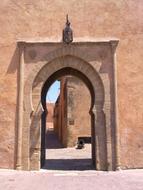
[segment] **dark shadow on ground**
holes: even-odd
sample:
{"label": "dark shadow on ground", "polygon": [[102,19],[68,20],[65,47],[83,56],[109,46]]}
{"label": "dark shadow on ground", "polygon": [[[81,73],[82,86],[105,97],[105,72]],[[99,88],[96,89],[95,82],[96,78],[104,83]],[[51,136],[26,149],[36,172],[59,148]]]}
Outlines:
{"label": "dark shadow on ground", "polygon": [[59,141],[57,136],[54,132],[53,130],[48,130],[46,134],[46,146],[45,144],[46,147],[44,148],[49,149],[57,149],[64,148],[60,141]]}
{"label": "dark shadow on ground", "polygon": [[43,169],[52,170],[76,170],[80,171],[87,170],[93,170],[95,169],[92,164],[92,159],[47,159],[45,162],[45,164],[43,168]]}

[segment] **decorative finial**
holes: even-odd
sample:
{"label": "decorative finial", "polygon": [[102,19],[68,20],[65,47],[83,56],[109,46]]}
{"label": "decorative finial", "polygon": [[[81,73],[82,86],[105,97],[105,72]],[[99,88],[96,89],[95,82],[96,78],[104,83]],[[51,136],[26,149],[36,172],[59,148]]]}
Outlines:
{"label": "decorative finial", "polygon": [[63,31],[63,42],[67,43],[68,44],[72,42],[73,40],[73,32],[71,28],[70,27],[70,23],[68,17],[68,13],[66,16],[66,25]]}
{"label": "decorative finial", "polygon": [[66,18],[67,22],[66,23],[67,25],[70,24],[69,20],[68,19],[68,15],[67,13]]}

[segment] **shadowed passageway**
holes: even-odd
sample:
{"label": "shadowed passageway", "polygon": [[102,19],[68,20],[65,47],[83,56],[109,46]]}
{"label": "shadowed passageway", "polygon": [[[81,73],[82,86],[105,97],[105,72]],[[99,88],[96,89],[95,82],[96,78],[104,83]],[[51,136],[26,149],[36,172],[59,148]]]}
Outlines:
{"label": "shadowed passageway", "polygon": [[55,133],[51,130],[49,131],[47,131],[46,138],[46,160],[43,169],[54,170],[81,170],[79,171],[86,170],[90,170],[94,169],[92,165],[91,152],[91,144],[85,144],[85,148],[81,149],[76,149],[75,147],[69,148],[64,148],[60,142],[59,141]]}
{"label": "shadowed passageway", "polygon": [[46,149],[54,149],[63,148],[63,146],[58,139],[57,135],[54,133],[53,129],[48,129],[46,136]]}

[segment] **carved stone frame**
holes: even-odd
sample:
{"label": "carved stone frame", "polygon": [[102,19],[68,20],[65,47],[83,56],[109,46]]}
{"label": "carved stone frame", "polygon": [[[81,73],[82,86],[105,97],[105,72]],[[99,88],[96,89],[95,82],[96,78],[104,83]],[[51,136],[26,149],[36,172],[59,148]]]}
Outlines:
{"label": "carved stone frame", "polygon": [[[92,87],[91,91],[94,101],[92,107],[92,114],[94,119],[93,128],[92,138],[94,139],[95,145],[93,152],[96,155],[92,155],[95,159],[95,165],[97,170],[115,170],[119,166],[118,143],[117,113],[116,102],[116,80],[115,57],[115,50],[119,40],[109,40],[111,41],[91,42],[86,43],[86,47],[96,44],[97,46],[101,44],[107,46],[110,50],[112,64],[113,73],[112,77],[113,83],[112,85],[113,89],[111,87],[111,80],[109,80],[109,73],[100,73],[100,66],[98,65],[93,66],[93,64],[87,59],[86,52],[83,52],[80,48],[83,44],[83,42],[75,42],[70,45],[66,45],[62,43],[58,43],[60,47],[44,55],[41,60],[36,63],[32,68],[28,75],[25,74],[25,64],[27,64],[25,60],[26,54],[25,48],[32,45],[40,50],[41,43],[48,46],[48,43],[42,42],[20,42],[18,43],[20,55],[20,69],[19,82],[18,117],[18,125],[17,148],[17,156],[16,169],[25,170],[40,170],[40,144],[41,138],[40,134],[41,128],[41,122],[40,124],[42,110],[41,99],[41,90],[44,84],[48,79],[52,75],[56,72],[61,69],[67,68],[71,68],[79,72],[87,78]],[[105,134],[104,139],[102,132],[104,131]],[[114,119],[114,122],[110,121]],[[103,154],[105,155],[103,159]],[[102,62],[102,55],[101,60]]]}

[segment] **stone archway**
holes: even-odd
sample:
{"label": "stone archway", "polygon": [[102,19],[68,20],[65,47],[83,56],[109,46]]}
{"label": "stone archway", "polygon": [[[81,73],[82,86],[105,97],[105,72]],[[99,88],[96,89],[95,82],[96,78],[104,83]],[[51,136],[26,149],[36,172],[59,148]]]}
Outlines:
{"label": "stone archway", "polygon": [[[95,98],[94,91],[92,85],[88,79],[80,72],[70,67],[65,67],[57,71],[52,75],[48,78],[42,87],[41,98],[41,102],[44,112],[43,110],[41,121],[42,121],[41,124],[41,166],[44,166],[46,155],[45,142],[46,124],[46,117],[49,111],[48,110],[46,103],[46,96],[49,89],[52,84],[58,79],[63,78],[61,77],[71,76],[76,78],[77,80],[75,81],[82,81],[82,82],[86,88],[87,91],[88,89],[88,95],[90,95],[86,98],[91,101],[90,102],[89,108],[88,110],[86,106],[87,111],[86,109],[88,115],[86,116],[90,118],[90,133],[93,134],[93,135],[90,136],[92,137],[94,136],[94,132],[94,127],[92,127],[92,124],[94,124],[94,115],[92,111],[93,110],[94,102],[94,96]],[[71,121],[75,121],[75,116],[71,116],[72,115],[73,115],[72,113],[67,117],[66,118],[66,127],[72,126],[72,131],[74,126],[70,124]],[[92,165],[95,165],[95,143],[94,141],[95,137],[90,139],[92,140]],[[74,61],[77,61],[77,58],[74,58]],[[80,96],[82,96],[82,92],[81,90]],[[34,95],[33,93],[33,98],[31,99],[34,99]],[[68,133],[69,137],[70,139],[71,137]],[[79,103],[83,104],[83,102],[81,102]],[[66,109],[67,109],[68,105],[65,106],[67,106]],[[66,115],[67,113],[67,111],[66,110]],[[61,130],[60,133],[62,133]],[[72,90],[73,92],[73,87]],[[74,138],[76,138],[75,136]],[[68,62],[68,59],[67,60]],[[36,97],[36,94],[35,95]],[[84,96],[85,98],[85,95]],[[69,109],[70,111],[70,108]],[[84,109],[85,111],[85,108]],[[61,123],[61,120],[60,121]]]}
{"label": "stone archway", "polygon": [[[61,43],[60,44],[60,48],[57,48],[59,44],[55,44],[56,49],[47,53],[47,47],[51,48],[50,44],[42,44],[38,43],[34,44],[28,43],[20,44],[21,48],[21,62],[20,83],[21,91],[19,91],[19,122],[18,145],[17,164],[17,168],[29,170],[34,169],[40,169],[40,120],[42,111],[41,100],[41,90],[44,84],[47,80],[51,76],[58,71],[65,69],[70,69],[78,73],[80,73],[83,78],[86,78],[93,97],[93,103],[92,112],[94,116],[94,123],[93,128],[94,134],[92,134],[94,139],[96,148],[95,147],[94,153],[96,169],[99,170],[115,170],[115,134],[110,134],[113,132],[111,128],[112,127],[111,121],[111,117],[113,106],[111,99],[113,98],[110,89],[111,83],[107,76],[100,74],[98,70],[100,64],[95,64],[93,67],[93,62],[88,62],[85,52],[80,49],[83,46],[79,44],[65,45]],[[109,54],[114,54],[113,52],[106,50],[104,46],[110,46],[110,51],[112,48],[112,43],[108,44],[95,44],[96,53],[100,55],[101,65],[105,58],[106,53],[109,60],[110,58]],[[31,69],[24,72],[24,66]],[[105,56],[101,55],[104,49]],[[112,59],[109,61],[113,61]]]}

